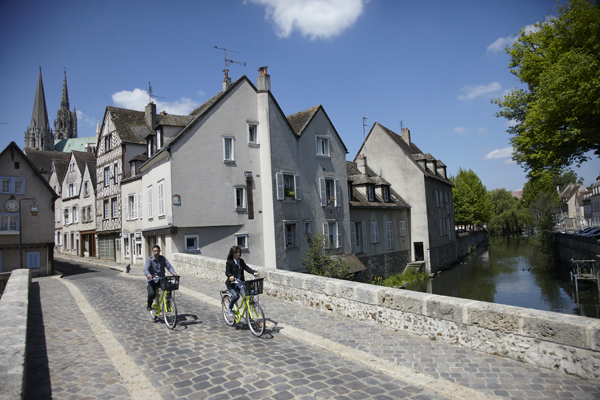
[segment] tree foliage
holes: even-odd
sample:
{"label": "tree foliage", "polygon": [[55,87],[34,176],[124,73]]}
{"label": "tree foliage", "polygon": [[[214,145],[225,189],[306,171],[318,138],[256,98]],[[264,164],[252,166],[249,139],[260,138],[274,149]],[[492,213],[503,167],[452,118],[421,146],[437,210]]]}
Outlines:
{"label": "tree foliage", "polygon": [[537,229],[537,233],[534,239],[534,243],[540,251],[553,258],[555,248],[554,235],[554,228],[556,224],[556,217],[555,210],[558,204],[550,194],[542,192],[535,201],[533,201],[529,209],[531,214],[533,224]]}
{"label": "tree foliage", "polygon": [[449,178],[455,185],[452,190],[455,221],[456,225],[477,225],[481,226],[489,222],[493,215],[493,206],[487,194],[486,188],[478,177],[470,168],[467,172],[460,167],[457,176]]}
{"label": "tree foliage", "polygon": [[303,266],[310,274],[341,279],[346,279],[350,277],[349,271],[350,263],[338,257],[331,257],[333,250],[328,245],[328,238],[321,233],[317,233],[312,237],[308,237],[309,249],[303,259]]}
{"label": "tree foliage", "polygon": [[555,202],[559,202],[557,187],[561,188],[570,183],[583,183],[583,178],[579,178],[575,172],[571,170],[561,170],[558,175],[554,175],[549,172],[545,171],[535,176],[531,177],[528,182],[524,185],[522,201],[525,208],[529,208],[531,204],[539,198],[540,193],[546,193],[552,197]]}
{"label": "tree foliage", "polygon": [[510,139],[514,148],[513,159],[533,176],[543,171],[555,172],[574,163],[579,165],[588,159],[584,154],[592,149],[600,157],[600,2],[595,4],[588,0],[572,0],[558,7],[559,17],[537,23],[532,31],[522,30],[516,42],[506,49],[511,59],[510,63],[511,73],[526,85],[526,89],[515,88],[502,98],[491,100],[502,109],[495,115],[516,122],[507,132],[515,135]]}
{"label": "tree foliage", "polygon": [[495,233],[509,233],[520,232],[524,226],[528,225],[530,220],[529,210],[523,206],[522,202],[505,189],[497,189],[489,192],[490,200],[494,207],[494,215],[488,225],[488,228]]}

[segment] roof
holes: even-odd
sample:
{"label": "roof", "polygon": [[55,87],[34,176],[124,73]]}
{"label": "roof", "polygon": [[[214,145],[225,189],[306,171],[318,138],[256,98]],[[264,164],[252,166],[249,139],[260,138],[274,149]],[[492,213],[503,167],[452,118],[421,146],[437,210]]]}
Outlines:
{"label": "roof", "polygon": [[58,196],[53,189],[42,175],[36,166],[32,162],[29,158],[18,146],[13,140],[0,154],[0,158],[7,150],[11,149],[21,154],[28,164],[37,175],[53,196],[53,201],[58,198]]}
{"label": "roof", "polygon": [[[369,133],[369,137],[374,128],[378,127],[391,138],[406,155],[413,160],[414,164],[419,167],[425,176],[442,181],[450,185],[454,186],[450,180],[437,172],[437,167],[447,167],[444,163],[439,160],[436,160],[430,153],[424,154],[422,150],[411,140],[409,145],[400,135],[376,122]],[[422,160],[429,162],[435,162],[436,166],[435,172],[428,168],[425,168],[417,161]],[[358,155],[362,150],[362,146],[360,147]]]}
{"label": "roof", "polygon": [[286,117],[296,135],[300,136],[303,131],[310,121],[313,118],[317,111],[321,106],[319,105],[314,107],[313,107],[288,116]]}
{"label": "roof", "polygon": [[[399,209],[410,208],[410,206],[397,192],[392,189],[390,185],[386,180],[374,173],[367,165],[366,168],[366,174],[361,173],[356,163],[350,161],[346,161],[348,180],[351,181],[352,187],[352,199],[349,199],[349,203],[351,207],[384,208],[395,208]],[[354,187],[358,185],[365,185],[368,184],[372,184],[376,186],[386,186],[390,187],[390,202],[385,202],[376,192],[375,197],[375,201],[370,201],[360,192]]]}
{"label": "roof", "polygon": [[163,113],[165,114],[161,113],[156,116],[157,120],[157,124],[164,126],[168,126],[185,127],[194,117],[190,115],[174,115]]}
{"label": "roof", "polygon": [[54,167],[55,172],[57,176],[58,182],[61,183],[63,182],[66,172],[68,168],[68,164],[69,164],[68,160],[57,159],[53,159],[55,160],[52,160],[52,164]]}
{"label": "roof", "polygon": [[86,145],[91,144],[95,146],[97,138],[95,137],[86,137],[56,140],[54,144],[54,150],[57,151],[67,152],[68,153],[74,150],[82,152],[86,150]]}
{"label": "roof", "polygon": [[85,165],[88,163],[93,163],[94,167],[94,171],[96,168],[96,158],[94,153],[76,151],[72,151],[72,156],[74,157],[80,172],[82,176],[83,175],[85,170]]}
{"label": "roof", "polygon": [[136,144],[147,144],[145,139],[152,131],[146,121],[145,112],[119,108],[111,106],[106,106],[107,111],[110,115],[120,139],[124,142]]}
{"label": "roof", "polygon": [[31,162],[39,172],[44,173],[50,173],[52,166],[52,160],[57,159],[66,160],[70,157],[70,153],[68,153],[57,151],[48,151],[38,150],[31,148],[25,148],[24,153]]}
{"label": "roof", "polygon": [[563,201],[567,201],[577,194],[580,189],[583,185],[582,185],[578,183],[569,183],[559,191],[559,196]]}

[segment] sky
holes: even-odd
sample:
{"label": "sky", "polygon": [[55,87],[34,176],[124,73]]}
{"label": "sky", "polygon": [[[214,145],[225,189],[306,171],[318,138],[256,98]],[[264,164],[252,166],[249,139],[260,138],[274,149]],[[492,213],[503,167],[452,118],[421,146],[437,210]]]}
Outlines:
{"label": "sky", "polygon": [[[493,116],[500,109],[490,101],[521,85],[508,69],[509,57],[503,50],[521,30],[555,13],[555,0],[426,1],[392,0],[302,0],[138,1],[0,0],[0,15],[4,16],[0,31],[0,151],[13,141],[23,148],[24,134],[30,124],[40,65],[51,127],[60,107],[64,72],[66,71],[70,106],[78,111],[78,137],[94,136],[97,122],[102,119],[106,105],[142,110],[148,102],[150,82],[158,110],[174,114],[187,114],[221,90],[226,53],[214,47],[228,49],[227,58],[247,65],[231,64],[229,75],[234,81],[244,74],[255,84],[260,66],[268,66],[272,93],[286,116],[322,104],[348,150],[347,159],[352,161],[375,121],[400,134],[401,126],[411,129],[411,139],[421,150],[446,163],[448,174],[455,176],[460,168],[474,171],[488,189],[520,190],[527,180],[525,171],[512,161],[507,120]],[[600,160],[596,156],[575,171],[588,187],[600,173]]]}

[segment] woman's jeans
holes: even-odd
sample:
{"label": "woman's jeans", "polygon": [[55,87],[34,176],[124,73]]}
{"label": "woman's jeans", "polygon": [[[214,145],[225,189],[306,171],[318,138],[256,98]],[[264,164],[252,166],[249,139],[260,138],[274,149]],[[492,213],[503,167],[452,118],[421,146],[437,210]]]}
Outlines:
{"label": "woman's jeans", "polygon": [[233,289],[228,289],[231,295],[231,301],[230,299],[229,309],[233,309],[233,307],[238,299],[240,298],[240,295],[237,289],[231,288]]}

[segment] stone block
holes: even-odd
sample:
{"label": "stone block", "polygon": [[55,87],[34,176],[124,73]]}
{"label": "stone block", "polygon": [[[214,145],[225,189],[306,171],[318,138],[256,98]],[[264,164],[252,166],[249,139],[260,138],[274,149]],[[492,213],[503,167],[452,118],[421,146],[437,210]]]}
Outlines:
{"label": "stone block", "polygon": [[401,289],[384,289],[379,292],[379,297],[378,304],[382,307],[417,315],[423,315],[424,311],[425,302],[431,295],[425,293],[408,291]]}
{"label": "stone block", "polygon": [[515,307],[498,304],[473,301],[466,305],[465,308],[464,322],[470,325],[501,332],[508,334],[519,334],[519,321],[520,315],[523,309]]}
{"label": "stone block", "polygon": [[340,280],[336,286],[336,290],[335,297],[336,297],[348,300],[355,300],[355,290],[358,285],[359,287],[359,282],[344,281]]}
{"label": "stone block", "polygon": [[361,303],[372,305],[378,305],[379,292],[384,290],[384,288],[380,286],[372,285],[363,283],[359,283],[355,289],[355,300]]}
{"label": "stone block", "polygon": [[466,305],[472,301],[470,300],[445,296],[435,295],[425,300],[426,314],[429,317],[459,323],[463,323],[463,315]]}
{"label": "stone block", "polygon": [[600,321],[596,321],[596,322],[591,324],[588,328],[588,335],[590,342],[590,349],[594,351],[600,351]]}
{"label": "stone block", "polygon": [[284,282],[286,286],[296,289],[304,289],[304,283],[306,275],[304,274],[298,273],[288,272],[286,277],[284,278]]}
{"label": "stone block", "polygon": [[327,287],[328,279],[326,278],[314,275],[306,275],[304,282],[304,288],[308,291],[321,294],[327,294]]}
{"label": "stone block", "polygon": [[522,334],[532,338],[561,344],[580,348],[584,348],[588,347],[588,341],[587,328],[595,321],[577,316],[556,313],[536,310],[527,310],[527,312],[522,314]]}

